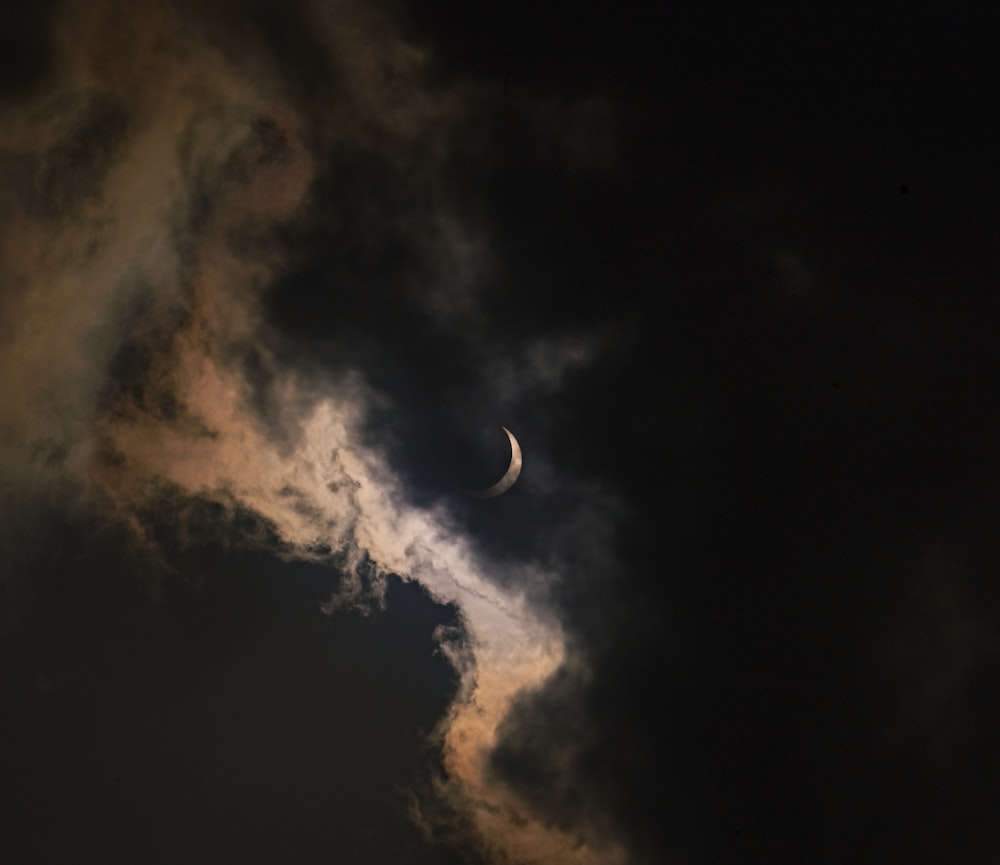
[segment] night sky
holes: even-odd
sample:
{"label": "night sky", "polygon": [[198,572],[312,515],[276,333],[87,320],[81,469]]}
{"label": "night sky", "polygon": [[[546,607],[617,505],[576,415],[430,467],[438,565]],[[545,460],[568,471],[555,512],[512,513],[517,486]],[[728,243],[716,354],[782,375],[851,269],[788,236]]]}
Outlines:
{"label": "night sky", "polygon": [[[934,17],[912,9],[666,6],[307,2],[76,2],[20,4],[0,24],[0,860],[19,863],[463,865],[706,865],[740,863],[995,863],[1000,860],[1000,391],[997,137],[991,69],[1000,16]],[[512,454],[503,427],[520,441],[524,467],[514,487],[494,498],[468,496],[503,477]]]}

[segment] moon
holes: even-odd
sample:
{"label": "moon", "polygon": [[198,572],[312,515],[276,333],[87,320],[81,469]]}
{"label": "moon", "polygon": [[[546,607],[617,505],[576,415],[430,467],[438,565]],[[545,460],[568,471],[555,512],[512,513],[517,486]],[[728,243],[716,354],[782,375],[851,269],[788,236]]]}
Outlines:
{"label": "moon", "polygon": [[468,491],[469,495],[482,498],[497,497],[511,488],[517,480],[522,468],[522,454],[518,441],[509,429],[502,427],[509,439],[511,448],[511,458],[510,463],[503,477],[490,487],[475,491]]}

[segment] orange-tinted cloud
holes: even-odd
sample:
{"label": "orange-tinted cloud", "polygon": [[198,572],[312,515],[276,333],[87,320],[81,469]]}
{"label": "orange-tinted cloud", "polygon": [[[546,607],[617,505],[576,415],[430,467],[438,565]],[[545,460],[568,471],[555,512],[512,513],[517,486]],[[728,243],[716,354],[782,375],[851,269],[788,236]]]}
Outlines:
{"label": "orange-tinted cloud", "polygon": [[[463,678],[459,696],[436,732],[448,774],[436,791],[497,863],[616,863],[622,850],[582,828],[572,832],[549,825],[487,770],[499,726],[519,693],[541,687],[566,659],[565,642],[556,618],[517,587],[551,580],[545,568],[527,565],[524,579],[496,579],[497,568],[459,534],[446,511],[413,507],[383,454],[361,435],[368,408],[377,399],[360,374],[294,371],[279,361],[281,338],[267,323],[260,299],[284,266],[274,230],[306,215],[321,142],[331,146],[343,136],[369,142],[385,159],[403,158],[415,137],[430,140],[431,160],[445,150],[442,126],[471,96],[463,92],[429,95],[417,83],[424,54],[386,31],[366,31],[364,18],[346,8],[315,15],[315,26],[344,82],[344,91],[327,116],[304,118],[286,91],[272,59],[212,39],[165,7],[70,3],[55,34],[57,64],[51,79],[30,103],[6,106],[0,125],[8,192],[3,202],[3,346],[0,373],[4,481],[20,490],[71,495],[86,507],[105,509],[143,536],[145,515],[165,491],[250,510],[272,525],[285,557],[338,561],[345,572],[342,598],[357,590],[361,563],[422,583],[436,600],[458,606],[464,627],[463,640],[442,644]],[[478,253],[454,222],[442,215],[443,241],[460,261]],[[250,351],[268,379],[268,410],[253,403],[254,384],[243,360]],[[440,291],[429,302],[450,304]]]}

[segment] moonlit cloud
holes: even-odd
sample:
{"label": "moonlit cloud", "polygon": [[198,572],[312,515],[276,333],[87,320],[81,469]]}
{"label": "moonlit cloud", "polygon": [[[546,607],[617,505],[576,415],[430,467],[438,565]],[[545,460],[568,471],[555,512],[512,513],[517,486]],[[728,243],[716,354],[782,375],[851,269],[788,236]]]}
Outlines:
{"label": "moonlit cloud", "polygon": [[[490,755],[515,698],[543,687],[567,659],[566,639],[556,616],[542,601],[556,576],[548,562],[496,562],[477,550],[445,507],[415,507],[382,451],[364,433],[370,408],[382,400],[359,370],[295,369],[283,361],[283,337],[267,323],[261,300],[286,264],[275,231],[308,215],[311,189],[326,148],[348,139],[390,161],[405,160],[415,137],[427,141],[431,162],[447,148],[441,130],[471,94],[428,94],[417,83],[425,54],[342,7],[315,16],[316,28],[346,84],[326,117],[304,116],[266,57],[209,40],[167,10],[70,4],[60,21],[56,70],[31,105],[9,107],[2,121],[4,180],[10,182],[3,204],[4,349],[1,354],[3,482],[21,492],[63,497],[121,520],[153,552],[147,516],[165,496],[205,500],[255,513],[274,531],[276,556],[337,564],[343,578],[328,607],[379,597],[389,573],[421,583],[435,600],[458,608],[463,634],[442,634],[442,647],[462,677],[458,696],[434,734],[445,759],[436,802],[421,802],[415,811],[428,826],[441,806],[472,828],[476,844],[498,863],[613,863],[623,861],[622,849],[583,826],[571,830],[551,825],[490,771]],[[430,288],[426,303],[446,317],[474,315],[473,283],[488,240],[461,228],[443,206],[435,215],[436,256],[453,274]],[[587,337],[529,345],[522,363],[543,389],[586,360],[595,344]]]}
{"label": "moonlit cloud", "polygon": [[503,398],[512,402],[526,394],[537,393],[543,394],[555,392],[563,383],[565,377],[592,364],[599,351],[609,340],[608,334],[583,332],[560,335],[536,339],[527,344],[517,357],[494,360],[491,376]]}

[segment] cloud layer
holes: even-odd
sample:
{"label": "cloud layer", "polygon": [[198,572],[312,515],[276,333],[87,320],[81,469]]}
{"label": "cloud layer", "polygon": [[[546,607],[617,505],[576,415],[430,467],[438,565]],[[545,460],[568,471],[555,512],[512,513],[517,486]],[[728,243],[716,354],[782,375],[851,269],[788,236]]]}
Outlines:
{"label": "cloud layer", "polygon": [[[0,381],[6,397],[0,410],[3,483],[20,497],[59,498],[127,525],[144,557],[160,556],[151,520],[173,501],[198,500],[257,514],[269,531],[235,542],[265,546],[282,558],[335,563],[342,579],[329,607],[378,599],[389,573],[420,582],[437,602],[458,607],[463,633],[441,635],[442,645],[462,679],[457,699],[435,733],[445,759],[433,801],[416,803],[413,815],[431,832],[463,825],[490,861],[524,863],[614,863],[623,861],[623,848],[595,825],[549,822],[495,773],[491,755],[513,702],[549,683],[567,660],[567,640],[548,600],[558,579],[554,559],[496,559],[466,538],[460,518],[441,503],[416,505],[372,430],[373,413],[387,411],[386,399],[368,382],[364,363],[296,363],[295,347],[268,321],[267,300],[295,257],[284,237],[325,231],[316,218],[333,216],[332,234],[350,237],[366,260],[392,254],[391,240],[401,233],[418,250],[427,268],[421,283],[396,285],[387,296],[417,291],[417,304],[457,333],[467,332],[482,316],[475,287],[489,261],[489,240],[452,214],[447,190],[436,189],[435,166],[448,156],[449,134],[478,109],[474,90],[431,90],[420,83],[424,54],[395,35],[384,20],[346,5],[300,10],[312,40],[302,51],[315,53],[316,73],[337,82],[325,111],[305,110],[307,80],[283,73],[262,31],[226,31],[217,21],[161,5],[134,6],[124,13],[108,4],[69,4],[57,18],[53,69],[30,95],[7,104],[2,119],[3,229]],[[490,368],[500,402],[514,403],[518,393],[550,390],[594,352],[597,336],[573,334],[526,343],[516,364]],[[338,183],[362,151],[373,169],[401,179],[403,189],[361,188],[345,206],[364,223],[345,227],[316,196],[316,183]],[[591,101],[564,119],[604,130],[602,106]],[[562,144],[583,164],[591,158],[571,133]],[[607,134],[597,138],[598,160],[611,159]]]}

